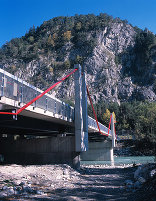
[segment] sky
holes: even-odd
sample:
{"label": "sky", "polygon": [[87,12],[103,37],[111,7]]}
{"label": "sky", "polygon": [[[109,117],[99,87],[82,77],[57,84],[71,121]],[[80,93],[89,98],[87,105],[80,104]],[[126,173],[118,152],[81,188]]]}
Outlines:
{"label": "sky", "polygon": [[147,28],[155,34],[156,34],[156,0],[0,0],[0,47],[8,41],[9,41],[13,38],[21,37],[34,25],[35,27],[40,26],[43,22],[48,20],[54,17],[61,16],[72,16],[76,14],[93,14],[97,15],[101,13],[106,13],[114,17],[118,17],[122,19],[122,20],[126,19],[129,23],[142,29]]}

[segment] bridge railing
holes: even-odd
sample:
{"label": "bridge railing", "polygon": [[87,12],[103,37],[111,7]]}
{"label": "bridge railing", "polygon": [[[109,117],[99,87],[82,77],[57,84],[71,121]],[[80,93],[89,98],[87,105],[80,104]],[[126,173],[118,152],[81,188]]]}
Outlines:
{"label": "bridge railing", "polygon": [[[97,132],[99,131],[96,121],[96,120],[89,116],[88,117],[88,127],[93,128],[94,128],[98,131]],[[108,134],[108,128],[102,124],[100,122],[99,125],[101,132],[106,133],[104,134]],[[109,131],[109,135],[111,135],[111,131]]]}
{"label": "bridge railing", "polygon": [[[20,103],[25,104],[32,100],[33,99],[38,95],[43,92],[43,91],[22,80],[15,76],[11,74],[0,68],[0,97],[5,97],[19,102]],[[43,109],[44,111],[48,111],[53,113],[54,115],[56,114],[62,117],[62,119],[66,117],[67,121],[73,121],[74,119],[74,108],[64,102],[61,101],[49,94],[46,94],[35,102],[33,104],[34,108],[37,107]]]}

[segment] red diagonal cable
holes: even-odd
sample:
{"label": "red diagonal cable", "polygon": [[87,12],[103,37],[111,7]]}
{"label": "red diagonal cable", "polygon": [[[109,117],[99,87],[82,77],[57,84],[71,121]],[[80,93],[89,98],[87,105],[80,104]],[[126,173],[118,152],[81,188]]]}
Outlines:
{"label": "red diagonal cable", "polygon": [[0,114],[4,114],[13,115],[17,115],[17,113],[5,112],[0,112]]}
{"label": "red diagonal cable", "polygon": [[111,120],[112,116],[111,114],[109,123],[108,134],[109,134],[110,127],[111,125]]}
{"label": "red diagonal cable", "polygon": [[101,132],[98,121],[95,111],[91,98],[89,91],[87,86],[86,85],[87,91],[87,92],[90,102],[93,112],[97,125],[99,132],[101,135],[105,135],[108,136],[109,134],[110,133],[106,134]]}
{"label": "red diagonal cable", "polygon": [[43,92],[36,97],[21,108],[17,110],[17,112],[16,113],[4,112],[0,112],[0,114],[5,114],[14,115],[18,115],[20,113],[30,105],[36,101],[51,90],[60,83],[66,79],[71,75],[77,71],[77,69],[74,69],[73,71],[64,77],[59,81],[53,85]]}

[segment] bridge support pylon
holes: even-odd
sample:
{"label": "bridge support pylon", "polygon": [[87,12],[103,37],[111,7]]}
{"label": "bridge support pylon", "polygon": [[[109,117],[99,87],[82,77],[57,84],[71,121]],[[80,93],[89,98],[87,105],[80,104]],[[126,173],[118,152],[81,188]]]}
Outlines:
{"label": "bridge support pylon", "polygon": [[116,141],[115,130],[114,117],[112,112],[111,117],[111,128],[112,142],[112,148],[115,148],[116,146]]}
{"label": "bridge support pylon", "polygon": [[88,122],[87,105],[87,96],[86,89],[85,74],[84,67],[81,72],[81,66],[78,64],[77,63],[74,67],[78,69],[75,73],[75,150],[76,152],[80,152],[87,151],[88,149]]}

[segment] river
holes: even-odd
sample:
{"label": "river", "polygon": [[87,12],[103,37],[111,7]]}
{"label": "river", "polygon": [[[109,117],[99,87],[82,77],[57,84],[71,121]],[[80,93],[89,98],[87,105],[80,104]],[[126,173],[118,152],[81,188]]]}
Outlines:
{"label": "river", "polygon": [[[135,164],[139,164],[154,163],[155,161],[155,157],[153,156],[124,156],[126,157],[120,156],[115,156],[114,159],[114,165]],[[105,164],[107,165],[111,165],[111,162],[109,161],[81,161],[81,164],[84,165],[98,165],[102,164],[101,165]]]}

